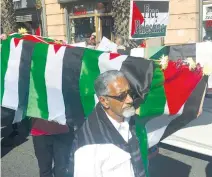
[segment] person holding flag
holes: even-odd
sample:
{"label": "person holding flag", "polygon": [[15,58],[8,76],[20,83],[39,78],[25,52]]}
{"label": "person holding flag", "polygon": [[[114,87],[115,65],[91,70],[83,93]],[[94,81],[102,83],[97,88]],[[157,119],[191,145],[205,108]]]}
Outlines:
{"label": "person holding flag", "polygon": [[[110,70],[100,75],[96,80],[94,85],[96,94],[99,100],[99,101],[92,113],[85,122],[81,128],[77,131],[72,153],[71,152],[69,171],[75,177],[115,177],[119,176],[126,177],[144,177],[146,176],[138,143],[138,140],[135,133],[135,124],[137,117],[135,114],[135,109],[133,105],[133,100],[129,83],[122,72],[114,70]],[[74,160],[74,166],[72,165]]]}

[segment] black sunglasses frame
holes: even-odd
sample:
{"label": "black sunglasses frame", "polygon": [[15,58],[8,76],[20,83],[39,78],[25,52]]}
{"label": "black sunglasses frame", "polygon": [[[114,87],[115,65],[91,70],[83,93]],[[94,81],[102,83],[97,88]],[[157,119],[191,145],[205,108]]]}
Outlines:
{"label": "black sunglasses frame", "polygon": [[105,95],[103,96],[107,97],[112,98],[121,102],[125,101],[125,100],[129,94],[133,100],[133,91],[130,89],[128,90],[125,92],[124,92],[117,96]]}

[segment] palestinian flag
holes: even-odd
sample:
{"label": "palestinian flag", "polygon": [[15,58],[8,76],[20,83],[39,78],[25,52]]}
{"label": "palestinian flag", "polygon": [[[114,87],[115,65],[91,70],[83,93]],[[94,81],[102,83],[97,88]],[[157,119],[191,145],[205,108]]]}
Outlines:
{"label": "palestinian flag", "polygon": [[[170,60],[176,61],[179,59],[181,59],[185,61],[188,57],[190,57],[196,61],[196,63],[200,63],[201,65],[202,66],[207,65],[211,65],[212,67],[212,59],[211,61],[212,55],[212,51],[208,49],[212,48],[212,42],[201,42],[203,43],[198,43],[179,45],[165,46],[146,48],[146,57],[155,60],[157,60],[163,56],[163,55],[168,56]],[[169,125],[169,129],[172,127],[172,130],[168,130],[166,128],[166,132],[164,135],[162,132],[164,138],[171,134],[171,132],[178,130],[187,124],[192,120],[195,118],[196,113],[194,114],[195,111],[191,108],[193,107],[188,108],[188,107],[195,104],[197,103],[197,99],[201,99],[201,95],[199,98],[198,92],[203,88],[199,88],[205,84],[199,84],[199,86],[195,88],[195,91],[193,91],[191,96],[184,105],[185,108],[182,115],[176,118],[177,119],[170,124]],[[162,125],[160,125],[164,123],[158,118],[156,119],[151,121],[147,123],[146,127],[148,132],[149,132],[149,140],[152,139],[151,143],[155,144],[158,141],[154,141],[156,136],[156,140],[158,139],[159,132],[153,130],[159,130],[159,127],[164,127],[160,129],[160,131],[165,130],[167,122]],[[210,89],[212,83],[210,81],[211,76],[210,75],[208,83]],[[208,79],[207,77],[203,77],[205,78],[200,82],[202,82],[206,83]],[[161,120],[165,120],[163,116],[162,115]],[[198,97],[194,97],[195,93]]]}
{"label": "palestinian flag", "polygon": [[[137,135],[141,142],[141,148],[147,172],[147,151],[148,148],[158,143],[168,128],[170,133],[174,127],[169,128],[169,123],[173,121],[184,112],[189,112],[196,117],[206,85],[203,79],[201,70],[190,71],[188,66],[174,61],[169,61],[168,67],[163,71],[158,61],[148,60],[142,58],[104,52],[84,48],[72,47],[68,45],[54,44],[38,40],[30,40],[19,37],[10,36],[8,39],[2,41],[1,89],[1,106],[16,110],[14,122],[20,122],[24,116],[35,117],[64,124],[67,122],[76,127],[80,126],[84,120],[92,111],[97,101],[95,95],[93,83],[100,73],[110,70],[120,70],[126,75],[135,94],[135,105],[139,108],[138,112],[140,119],[137,125]],[[199,100],[195,99],[195,103],[186,103],[192,97],[200,98]],[[152,130],[148,132],[150,123]],[[190,120],[190,117],[184,117],[185,119]],[[147,126],[148,137],[147,135],[145,126]],[[176,121],[174,125],[178,125]],[[154,139],[150,138],[154,135]],[[195,89],[195,94],[192,93]]]}
{"label": "palestinian flag", "polygon": [[[212,42],[203,42],[199,43],[196,43],[179,45],[165,46],[153,47],[147,48],[145,49],[146,57],[151,59],[158,60],[162,56],[164,55],[169,56],[169,59],[176,61],[179,59],[185,60],[189,57],[193,57],[192,58],[195,62],[200,64],[203,68],[203,66],[208,66],[212,71],[212,49],[211,51],[212,46]],[[210,75],[208,79],[208,88],[207,92],[211,92],[212,84],[212,75]]]}
{"label": "palestinian flag", "polygon": [[201,65],[202,66],[207,65],[211,65],[212,67],[212,50],[210,50],[212,47],[212,42],[202,42],[200,43],[195,43],[179,45],[165,46],[154,47],[146,48],[146,50],[145,50],[147,58],[158,60],[162,55],[169,56],[169,60],[170,59],[175,61],[179,59],[185,60],[189,57],[190,57],[196,61],[196,63],[200,63]]}
{"label": "palestinian flag", "polygon": [[[130,66],[135,61],[138,71],[143,77],[137,78],[141,84],[146,79],[151,80],[152,75],[145,76],[148,69],[150,74],[152,73],[153,67],[153,62],[146,60],[125,55],[113,54],[82,48],[75,48],[68,46],[64,46],[57,44],[53,45],[49,44],[27,40],[19,38],[9,38],[3,42],[2,51],[8,51],[2,53],[2,81],[1,98],[2,106],[16,110],[16,114],[14,122],[19,122],[25,114],[31,117],[37,117],[51,121],[55,121],[61,124],[65,124],[67,119],[74,122],[74,126],[80,124],[75,122],[82,122],[84,117],[90,114],[96,103],[93,85],[94,81],[99,74],[111,69],[122,70],[126,67],[133,71],[134,67]],[[147,93],[149,84],[142,86],[140,83],[140,88],[143,93]],[[145,70],[137,67],[141,65],[145,66]]]}
{"label": "palestinian flag", "polygon": [[[161,135],[163,139],[178,130],[186,125],[191,121],[196,118],[198,112],[193,109],[196,107],[195,104],[199,104],[197,100],[201,100],[202,96],[201,93],[199,96],[200,90],[204,89],[208,80],[208,87],[210,88],[212,83],[211,82],[212,76],[208,77],[205,76],[198,85],[192,93],[192,94],[184,105],[183,111],[181,115],[176,117],[174,121],[170,122],[174,118],[170,119],[164,118],[165,114],[155,119],[150,121],[146,124],[146,128],[148,133],[148,138],[150,147],[159,142],[158,136]],[[212,51],[208,49],[212,48],[212,42],[201,42],[203,43],[198,43],[179,45],[166,46],[146,48],[146,53],[148,58],[155,60],[157,60],[163,56],[163,55],[168,56],[170,60],[176,61],[180,59],[185,61],[189,56],[202,66],[206,65],[210,65],[212,68]],[[167,125],[169,125],[168,127],[167,129]],[[178,86],[175,87],[178,88]]]}

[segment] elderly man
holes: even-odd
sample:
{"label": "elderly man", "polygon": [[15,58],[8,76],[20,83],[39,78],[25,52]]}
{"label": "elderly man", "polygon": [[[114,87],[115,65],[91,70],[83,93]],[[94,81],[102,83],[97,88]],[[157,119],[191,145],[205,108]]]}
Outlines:
{"label": "elderly man", "polygon": [[135,122],[137,117],[135,115],[135,109],[133,106],[133,101],[129,84],[123,73],[115,70],[111,70],[100,75],[95,82],[95,91],[99,101],[92,113],[85,122],[81,128],[77,133],[74,143],[73,151],[70,159],[74,161],[74,166],[68,168],[74,173],[74,177],[145,177],[145,173],[140,153],[138,141],[135,134]]}

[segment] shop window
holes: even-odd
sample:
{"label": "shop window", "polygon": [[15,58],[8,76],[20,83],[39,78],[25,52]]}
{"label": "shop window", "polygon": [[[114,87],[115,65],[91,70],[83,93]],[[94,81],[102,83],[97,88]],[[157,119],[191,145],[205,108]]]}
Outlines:
{"label": "shop window", "polygon": [[212,6],[211,4],[209,5],[204,5],[203,8],[203,40],[212,40]]}
{"label": "shop window", "polygon": [[92,3],[85,3],[83,4],[72,4],[71,8],[70,9],[70,15],[72,16],[76,16],[90,14],[94,13],[95,5]]}
{"label": "shop window", "polygon": [[71,34],[72,40],[77,43],[78,42],[83,42],[89,39],[89,38],[94,31],[95,33],[94,18],[95,17],[91,17],[87,18],[88,17],[84,18],[76,18],[71,20]]}
{"label": "shop window", "polygon": [[[111,1],[106,0],[102,0],[102,2],[95,3],[71,4],[68,6],[68,10],[70,17],[70,26],[71,41],[76,43],[79,42],[83,42],[89,39],[92,33],[95,32],[97,33],[97,37],[98,41],[102,36],[108,37],[107,38],[111,39],[111,34],[113,30],[113,20],[109,13],[111,12],[111,8],[112,6]],[[97,27],[94,26],[98,24],[98,29],[97,31]]]}
{"label": "shop window", "polygon": [[72,4],[70,8],[69,7],[70,11],[70,15],[72,16],[76,16],[89,14],[93,14],[95,12],[95,8],[96,9],[98,13],[110,13],[111,11],[112,6],[111,2],[101,2],[97,3],[92,3],[76,4]]}
{"label": "shop window", "polygon": [[212,40],[212,20],[206,20],[208,21],[204,21],[203,24],[203,29],[204,27],[203,32],[203,40],[210,40],[208,39]]}
{"label": "shop window", "polygon": [[96,8],[98,13],[110,13],[112,8],[112,6],[111,2],[100,2],[96,4]]}
{"label": "shop window", "polygon": [[114,27],[113,22],[114,22],[112,17],[110,16],[105,16],[107,17],[102,17],[100,18],[102,22],[102,36],[104,36],[108,38],[109,39],[111,39],[111,34],[113,31],[113,25]]}

